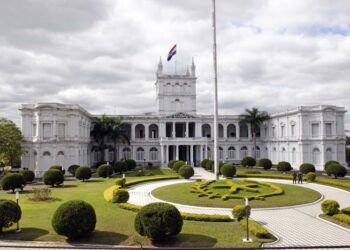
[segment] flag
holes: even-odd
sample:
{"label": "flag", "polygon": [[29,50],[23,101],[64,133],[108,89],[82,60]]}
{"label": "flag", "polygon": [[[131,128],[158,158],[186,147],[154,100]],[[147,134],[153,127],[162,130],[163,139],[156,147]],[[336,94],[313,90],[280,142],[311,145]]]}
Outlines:
{"label": "flag", "polygon": [[172,57],[176,54],[176,43],[171,49],[168,54],[167,61],[170,61]]}

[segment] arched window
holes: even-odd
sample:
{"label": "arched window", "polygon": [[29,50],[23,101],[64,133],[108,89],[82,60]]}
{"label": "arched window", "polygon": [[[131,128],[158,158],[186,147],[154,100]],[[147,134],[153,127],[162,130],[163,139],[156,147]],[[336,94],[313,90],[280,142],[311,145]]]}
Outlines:
{"label": "arched window", "polygon": [[334,159],[333,158],[332,148],[327,148],[326,151],[326,162]]}
{"label": "arched window", "polygon": [[123,156],[122,154],[122,156],[124,160],[128,160],[131,159],[131,149],[127,147],[125,147],[122,151]]}
{"label": "arched window", "polygon": [[202,137],[205,137],[210,138],[211,136],[211,128],[209,124],[203,124],[202,127]]}
{"label": "arched window", "polygon": [[312,160],[314,165],[319,165],[320,163],[320,150],[318,148],[314,148],[312,152]]}
{"label": "arched window", "polygon": [[222,147],[219,147],[219,160],[223,160],[224,158],[224,152]]}
{"label": "arched window", "polygon": [[235,159],[236,157],[236,151],[235,147],[231,146],[228,148],[228,158],[231,159]]}
{"label": "arched window", "polygon": [[136,160],[139,161],[143,161],[145,157],[144,158],[145,154],[144,156],[144,149],[142,147],[138,147],[140,148],[137,148],[136,155]]}
{"label": "arched window", "polygon": [[150,150],[150,159],[151,161],[155,161],[158,160],[158,149],[154,147],[153,146]]}
{"label": "arched window", "polygon": [[43,156],[51,156],[51,153],[49,151],[45,151],[43,154]]}
{"label": "arched window", "polygon": [[248,138],[248,126],[246,124],[242,124],[240,127],[240,137],[243,138]]}
{"label": "arched window", "polygon": [[260,156],[260,147],[258,146],[256,146],[256,153],[255,151],[256,155],[256,159],[257,157],[259,160]]}
{"label": "arched window", "polygon": [[286,161],[286,150],[283,146],[282,151],[282,161]]}
{"label": "arched window", "polygon": [[135,137],[139,139],[144,139],[145,137],[145,129],[144,125],[140,124],[138,124],[137,126],[136,124],[135,131]]}
{"label": "arched window", "polygon": [[277,159],[277,152],[276,147],[274,147],[272,153],[272,158],[274,162],[275,162],[279,161]]}
{"label": "arched window", "polygon": [[64,152],[63,151],[59,151],[57,154],[59,157],[60,155],[64,156]]}
{"label": "arched window", "polygon": [[244,147],[241,147],[240,152],[240,157],[243,158],[247,156],[248,156],[248,148],[246,146],[242,146]]}
{"label": "arched window", "polygon": [[296,148],[293,148],[292,151],[292,163],[294,163],[295,165],[296,161]]}
{"label": "arched window", "polygon": [[158,138],[158,126],[155,124],[151,124],[149,127],[149,138]]}
{"label": "arched window", "polygon": [[236,126],[233,124],[229,124],[227,128],[227,137],[230,138],[235,138],[236,136]]}

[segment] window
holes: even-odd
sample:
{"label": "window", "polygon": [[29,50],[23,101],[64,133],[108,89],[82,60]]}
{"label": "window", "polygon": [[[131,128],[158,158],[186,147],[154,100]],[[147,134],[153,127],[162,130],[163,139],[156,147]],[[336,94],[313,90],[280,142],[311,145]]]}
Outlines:
{"label": "window", "polygon": [[281,127],[281,137],[284,137],[285,135],[284,130],[285,126],[283,124]]}
{"label": "window", "polygon": [[131,159],[131,152],[130,148],[124,148],[123,151],[123,158],[124,160],[128,160]]}
{"label": "window", "polygon": [[255,150],[256,150],[256,158],[260,158],[260,148],[258,145]]}
{"label": "window", "polygon": [[287,160],[286,157],[286,149],[284,148],[282,148],[282,161],[286,161]]}
{"label": "window", "polygon": [[319,124],[315,124],[317,123],[311,125],[312,127],[311,126],[311,131],[312,137],[318,137],[319,135]]}
{"label": "window", "polygon": [[296,148],[293,148],[292,151],[292,163],[294,163],[295,165],[296,161]]}
{"label": "window", "polygon": [[50,138],[52,133],[51,132],[51,123],[43,123],[43,137],[44,139],[48,139]]}
{"label": "window", "polygon": [[144,160],[144,149],[140,147],[137,149],[136,156],[136,160],[140,161]]}
{"label": "window", "polygon": [[275,137],[276,135],[276,130],[274,125],[272,128],[272,137]]}
{"label": "window", "polygon": [[228,148],[228,158],[231,159],[235,159],[236,157],[236,152],[235,148],[231,146],[231,147]]}
{"label": "window", "polygon": [[153,147],[150,149],[150,160],[153,161],[154,161],[158,160],[158,152],[157,148]]}
{"label": "window", "polygon": [[332,148],[327,148],[326,151],[326,162],[334,159],[333,158]]}
{"label": "window", "polygon": [[32,129],[32,134],[33,136],[37,136],[37,124],[33,124]]}
{"label": "window", "polygon": [[43,156],[51,156],[51,153],[49,151],[45,151],[43,154]]}
{"label": "window", "polygon": [[223,160],[224,156],[223,148],[221,147],[219,147],[219,160]]}
{"label": "window", "polygon": [[268,128],[266,127],[264,127],[264,133],[265,137],[268,137]]}
{"label": "window", "polygon": [[295,135],[295,124],[292,124],[291,127],[291,136],[294,137]]}
{"label": "window", "polygon": [[241,147],[240,152],[241,150],[240,155],[241,153],[241,158],[243,158],[247,156],[248,150],[246,146],[242,146],[244,147]]}
{"label": "window", "polygon": [[63,123],[58,123],[58,138],[63,139],[65,138],[65,124]]}
{"label": "window", "polygon": [[331,137],[332,135],[332,124],[331,123],[327,123],[325,124],[326,132],[326,137]]}
{"label": "window", "polygon": [[320,150],[318,148],[314,148],[312,152],[312,160],[314,165],[316,165],[320,164]]}

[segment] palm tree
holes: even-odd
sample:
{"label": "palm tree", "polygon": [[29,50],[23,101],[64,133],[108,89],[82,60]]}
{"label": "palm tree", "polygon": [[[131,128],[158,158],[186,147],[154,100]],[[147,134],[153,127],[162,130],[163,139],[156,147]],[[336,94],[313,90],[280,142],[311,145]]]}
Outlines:
{"label": "palm tree", "polygon": [[250,110],[245,108],[245,113],[240,115],[240,125],[248,125],[248,123],[251,127],[251,132],[253,140],[254,148],[254,157],[256,160],[256,135],[260,130],[261,125],[266,121],[270,119],[270,117],[268,113],[264,111],[259,111],[258,108],[254,107]]}
{"label": "palm tree", "polygon": [[104,155],[104,151],[106,148],[106,138],[110,132],[110,119],[105,115],[101,115],[103,116],[99,118],[95,118],[95,120],[93,120],[93,128],[90,133],[93,138],[97,144],[98,145],[94,147],[100,151],[101,151],[102,159],[100,160],[104,161],[105,157]]}
{"label": "palm tree", "polygon": [[114,157],[113,161],[116,162],[116,157],[117,149],[116,151],[117,143],[120,142],[127,144],[130,144],[129,132],[130,128],[129,124],[125,123],[123,123],[121,118],[119,117],[114,118],[116,119],[111,119],[109,135],[109,138],[113,141],[114,147]]}

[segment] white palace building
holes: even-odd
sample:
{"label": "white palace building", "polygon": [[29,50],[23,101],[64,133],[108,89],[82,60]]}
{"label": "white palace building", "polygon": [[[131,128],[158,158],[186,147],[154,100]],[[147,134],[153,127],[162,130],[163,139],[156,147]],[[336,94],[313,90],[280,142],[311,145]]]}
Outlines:
{"label": "white palace building", "polygon": [[[117,159],[133,159],[142,164],[149,162],[160,165],[165,165],[170,159],[182,159],[194,165],[198,165],[202,159],[213,157],[213,115],[197,115],[196,102],[196,69],[193,60],[192,65],[184,75],[172,75],[164,74],[162,63],[158,62],[157,79],[155,83],[156,91],[157,112],[137,115],[121,115],[123,121],[131,125],[130,138],[130,145],[119,144],[117,150]],[[271,119],[263,125],[257,139],[257,158],[269,158],[275,163],[282,161],[287,161],[297,168],[302,163],[313,163],[318,170],[322,170],[325,162],[329,160],[336,160],[345,165],[345,137],[344,120],[345,108],[331,105],[320,105],[318,106],[301,106],[294,109],[270,114]],[[23,104],[21,108],[22,120],[22,132],[25,139],[22,166],[34,170],[39,176],[52,165],[61,165],[66,169],[71,165],[75,164],[92,166],[101,160],[101,152],[92,151],[93,145],[90,135],[93,115],[78,105],[74,104],[44,103],[36,104]],[[246,156],[251,156],[253,152],[253,144],[249,126],[239,126],[239,115],[223,115],[218,118],[219,126],[219,157],[220,161],[237,162]],[[105,160],[112,161],[114,152],[106,149]]]}

